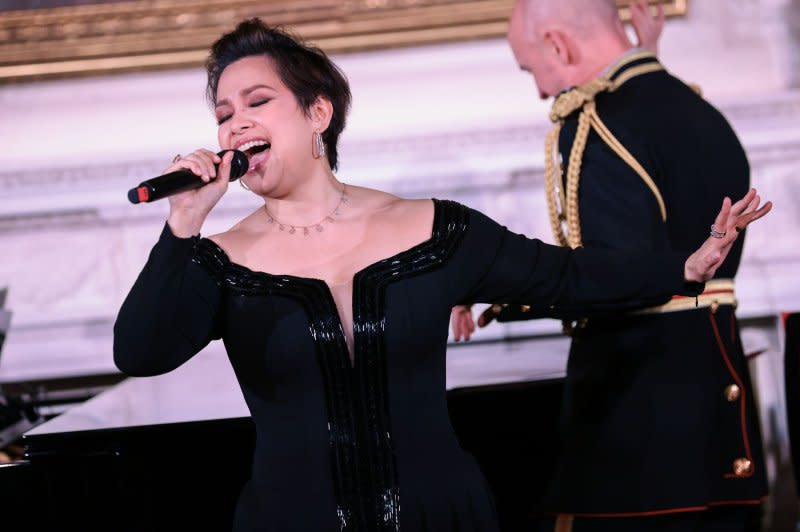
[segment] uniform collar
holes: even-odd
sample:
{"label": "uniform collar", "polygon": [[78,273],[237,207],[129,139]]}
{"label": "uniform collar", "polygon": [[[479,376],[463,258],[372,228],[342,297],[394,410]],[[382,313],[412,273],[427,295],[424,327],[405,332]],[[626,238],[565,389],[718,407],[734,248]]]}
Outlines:
{"label": "uniform collar", "polygon": [[[659,69],[656,65],[660,65],[659,61],[653,53],[641,47],[633,47],[623,53],[605,67],[597,77],[602,78],[612,81],[618,80],[627,71],[635,67],[642,65],[649,65],[647,70],[654,69]],[[555,97],[555,98],[575,88],[575,86],[569,86],[561,90]],[[617,86],[622,83],[616,83]]]}
{"label": "uniform collar", "polygon": [[646,71],[650,71],[663,69],[660,64],[656,56],[651,52],[642,48],[632,48],[624,53],[616,60],[606,67],[599,76],[613,82],[618,86],[625,82],[622,78],[628,78],[634,69],[639,73]]}

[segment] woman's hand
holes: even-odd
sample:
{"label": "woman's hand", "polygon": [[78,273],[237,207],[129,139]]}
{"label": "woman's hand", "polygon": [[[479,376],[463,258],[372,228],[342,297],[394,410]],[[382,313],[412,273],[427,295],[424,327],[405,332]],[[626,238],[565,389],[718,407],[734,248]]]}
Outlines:
{"label": "woman's hand", "polygon": [[463,338],[464,341],[468,341],[471,335],[475,330],[475,325],[472,316],[471,306],[465,305],[458,305],[453,308],[451,312],[451,321],[454,341],[459,341]]}
{"label": "woman's hand", "polygon": [[[454,341],[459,341],[463,338],[464,342],[470,340],[471,334],[476,330],[476,325],[473,318],[471,305],[458,305],[453,308],[451,312],[451,322]],[[496,304],[486,308],[478,317],[477,326],[483,328],[490,324],[500,312],[494,309],[499,308]]]}
{"label": "woman's hand", "polygon": [[643,48],[657,55],[658,51],[658,42],[664,27],[665,17],[663,4],[658,3],[656,16],[651,16],[647,0],[632,0],[629,6],[631,17],[631,22],[638,39],[636,46]]}
{"label": "woman's hand", "polygon": [[707,238],[703,245],[688,258],[685,264],[685,280],[690,281],[704,282],[712,278],[719,267],[725,259],[738,235],[752,222],[766,215],[772,209],[772,203],[768,202],[759,208],[760,199],[755,189],[751,189],[742,199],[733,204],[729,198],[725,198],[721,209],[711,229],[711,236]]}
{"label": "woman's hand", "polygon": [[[230,169],[233,153],[229,152],[220,157],[214,152],[204,149],[199,149],[184,157],[179,157],[163,172],[166,173],[182,169],[188,169],[209,184],[199,188],[169,196],[170,212],[168,223],[174,235],[182,238],[186,238],[198,234],[207,215],[224,194],[229,184]],[[214,167],[219,164],[219,171]]]}

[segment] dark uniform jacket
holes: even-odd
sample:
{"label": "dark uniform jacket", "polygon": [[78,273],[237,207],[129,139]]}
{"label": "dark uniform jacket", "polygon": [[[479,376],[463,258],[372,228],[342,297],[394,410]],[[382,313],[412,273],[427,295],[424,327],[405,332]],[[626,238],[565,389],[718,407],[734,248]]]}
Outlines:
{"label": "dark uniform jacket", "polygon": [[[708,307],[674,312],[589,319],[585,328],[575,333],[569,356],[561,421],[562,454],[543,510],[562,513],[635,515],[653,512],[702,509],[718,505],[759,503],[766,492],[765,466],[756,407],[733,305],[720,305],[715,313]],[[583,154],[578,198],[583,246],[629,250],[669,250],[692,253],[705,239],[726,195],[735,201],[749,190],[749,166],[743,148],[725,118],[691,88],[662,69],[633,76],[613,91],[596,94],[596,112],[610,131],[649,173],[663,198],[667,217],[664,222],[655,193],[592,129]],[[558,141],[566,171],[580,113],[576,111],[565,118]],[[734,278],[738,267],[744,239],[742,234],[715,277]],[[660,67],[651,55],[625,64],[610,78],[615,79],[645,65]],[[519,306],[508,306],[498,317],[499,322],[529,318]]]}

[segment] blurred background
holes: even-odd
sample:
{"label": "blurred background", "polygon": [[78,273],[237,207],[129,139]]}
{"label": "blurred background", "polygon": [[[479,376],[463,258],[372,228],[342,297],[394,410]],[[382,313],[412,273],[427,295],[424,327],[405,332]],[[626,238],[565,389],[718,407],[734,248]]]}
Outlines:
{"label": "blurred background", "polygon": [[[13,462],[24,455],[20,435],[122,380],[111,360],[112,326],[118,309],[167,218],[167,201],[134,206],[126,200],[127,189],[161,173],[175,154],[217,147],[215,120],[204,98],[205,78],[202,66],[208,45],[242,18],[254,15],[287,27],[328,51],[350,80],[354,104],[341,142],[339,178],[347,183],[380,188],[403,196],[451,198],[483,211],[515,231],[551,241],[543,187],[543,148],[549,103],[539,100],[531,77],[520,71],[504,38],[512,1],[396,0],[179,1],[1,0],[0,9],[0,287],[0,303],[0,402],[8,416],[0,419],[0,459]],[[674,75],[701,88],[705,97],[725,114],[745,145],[752,168],[752,184],[776,204],[772,214],[749,230],[736,286],[746,351],[750,353],[773,486],[773,530],[795,530],[797,501],[791,471],[785,384],[785,313],[800,310],[800,179],[800,0],[671,0],[665,3],[669,16],[660,46],[660,59]],[[563,376],[567,345],[556,320],[499,325],[480,331],[472,348],[453,345],[449,355],[449,388]],[[257,198],[234,185],[205,225],[205,235],[224,230],[260,204]],[[197,358],[224,357],[220,345],[214,345]]]}

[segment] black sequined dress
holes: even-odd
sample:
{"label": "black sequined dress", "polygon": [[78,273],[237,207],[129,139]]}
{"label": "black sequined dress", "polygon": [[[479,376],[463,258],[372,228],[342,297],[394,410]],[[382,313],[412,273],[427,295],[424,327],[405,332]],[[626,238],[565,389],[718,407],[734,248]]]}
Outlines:
{"label": "black sequined dress", "polygon": [[510,232],[480,213],[453,202],[436,200],[432,237],[418,245],[360,270],[353,278],[354,359],[352,364],[337,309],[328,286],[321,280],[256,272],[232,262],[214,242],[202,238],[179,239],[166,227],[121,309],[115,324],[114,351],[116,366],[131,376],[159,375],[178,367],[214,339],[222,338],[255,424],[257,437],[251,479],[242,491],[236,513],[234,530],[315,531],[497,531],[491,494],[473,457],[461,450],[448,418],[445,383],[445,356],[451,307],[466,302],[525,302],[537,316],[567,317],[661,303],[673,294],[697,291],[683,283],[683,256],[666,254],[632,257],[554,247]]}

